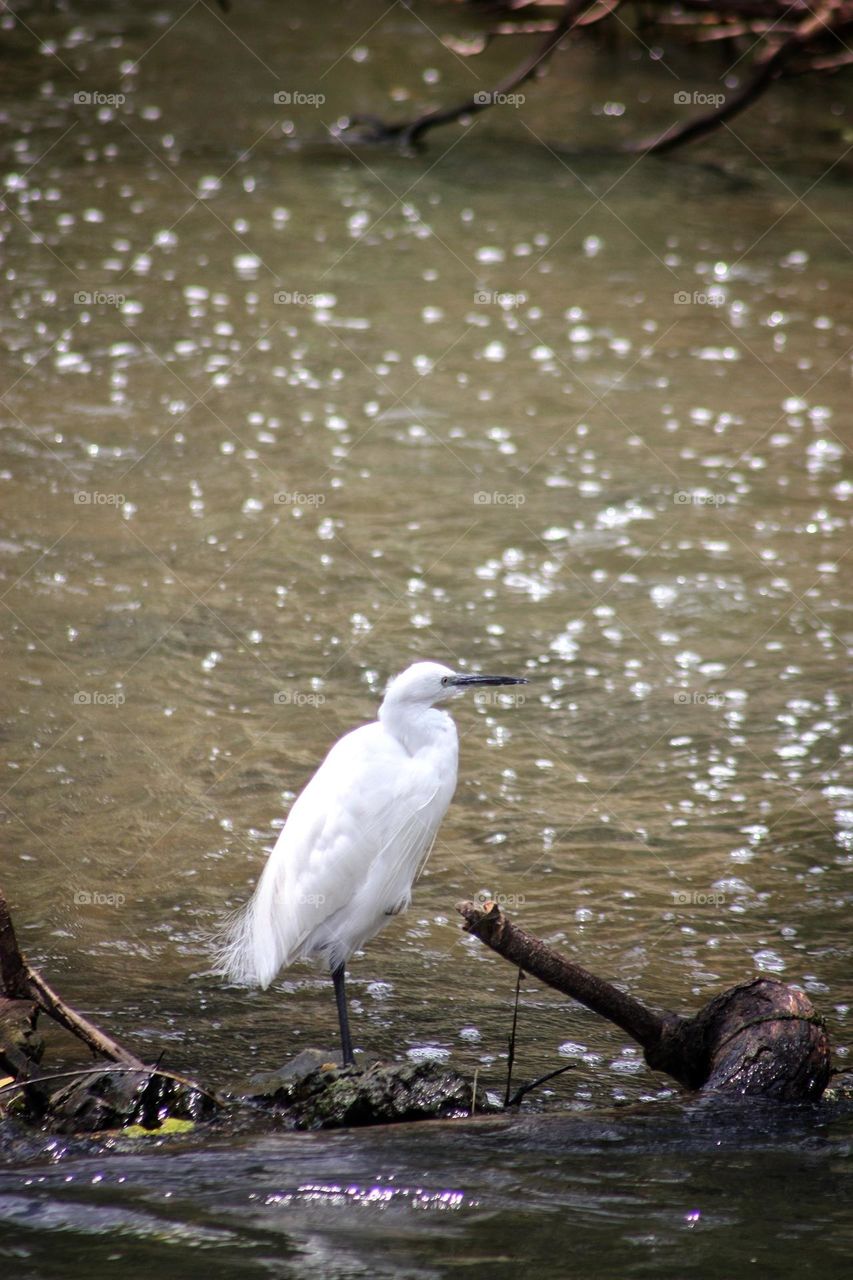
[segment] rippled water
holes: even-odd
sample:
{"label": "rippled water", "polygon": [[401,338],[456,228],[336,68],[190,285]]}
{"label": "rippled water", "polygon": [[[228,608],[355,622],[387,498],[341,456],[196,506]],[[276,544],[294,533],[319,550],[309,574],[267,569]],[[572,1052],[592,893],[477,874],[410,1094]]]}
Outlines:
{"label": "rippled water", "polygon": [[[461,784],[411,909],[351,965],[355,1041],[381,1054],[431,1051],[503,1087],[514,973],[459,930],[454,902],[488,892],[530,929],[642,997],[686,1011],[758,969],[804,985],[830,1022],[841,1063],[848,1030],[853,789],[849,766],[849,387],[853,308],[843,147],[844,86],[784,89],[720,141],[664,163],[569,152],[671,122],[672,81],[638,61],[624,84],[625,114],[603,113],[620,57],[582,49],[531,94],[526,106],[439,135],[417,159],[333,144],[327,129],[346,110],[402,112],[471,87],[472,64],[462,65],[424,27],[463,30],[460,14],[350,5],[345,29],[313,26],[307,4],[232,12],[233,40],[212,8],[144,12],[100,5],[73,31],[64,13],[35,11],[8,35],[15,58],[1,105],[7,116],[2,460],[4,880],[26,948],[68,997],[146,1054],[222,1084],[334,1035],[334,1008],[325,976],[293,969],[272,993],[240,993],[207,976],[207,938],[226,908],[245,901],[288,804],[338,734],[373,715],[387,677],[422,656],[529,675],[524,698],[458,703]],[[570,1060],[576,1067],[533,1103],[564,1127],[480,1127],[316,1138],[219,1136],[213,1157],[201,1146],[144,1156],[70,1153],[50,1172],[42,1148],[2,1185],[37,1266],[48,1272],[54,1232],[68,1242],[68,1274],[117,1253],[133,1275],[162,1257],[230,1275],[241,1258],[275,1274],[428,1274],[493,1265],[525,1240],[540,1275],[565,1251],[593,1275],[680,1275],[686,1239],[701,1274],[736,1274],[785,1238],[830,1259],[845,1142],[807,1126],[793,1139],[751,1135],[721,1162],[713,1133],[667,1146],[694,1129],[617,1031],[530,982],[521,999],[518,1070],[523,1079]],[[646,1099],[665,1110],[641,1123],[583,1120],[583,1110]],[[806,155],[785,152],[785,134],[809,110],[818,136]],[[275,104],[273,93],[325,95],[325,103]],[[367,1194],[395,1177],[399,1195]]]}
{"label": "rippled water", "polygon": [[[748,1113],[710,1119],[701,1112],[636,1113],[629,1118],[543,1119],[509,1125],[501,1119],[436,1127],[430,1124],[328,1135],[266,1137],[238,1148],[231,1142],[203,1157],[185,1149],[126,1157],[116,1153],[0,1177],[0,1231],[17,1232],[16,1266],[23,1275],[91,1275],[96,1268],[143,1276],[161,1268],[167,1276],[404,1276],[416,1280],[507,1271],[523,1259],[528,1273],[538,1277],[572,1274],[582,1266],[595,1276],[737,1276],[748,1266],[758,1275],[790,1275],[799,1249],[803,1274],[842,1274],[851,1248],[849,1202],[843,1174],[849,1161],[850,1130],[830,1132],[815,1116],[765,1115],[752,1104]],[[808,1210],[800,1201],[801,1188],[808,1188]],[[760,1199],[756,1198],[756,1170],[761,1169]],[[51,1252],[61,1240],[61,1263]]]}

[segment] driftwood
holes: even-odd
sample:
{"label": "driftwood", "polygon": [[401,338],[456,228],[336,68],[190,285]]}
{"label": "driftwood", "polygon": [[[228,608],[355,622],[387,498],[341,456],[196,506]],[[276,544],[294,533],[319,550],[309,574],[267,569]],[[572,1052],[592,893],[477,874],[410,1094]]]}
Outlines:
{"label": "driftwood", "polygon": [[[509,921],[495,903],[458,905],[467,930],[521,970],[572,997],[619,1026],[640,1044],[650,1067],[665,1072],[690,1089],[758,1095],[781,1101],[819,1100],[832,1072],[826,1028],[803,993],[772,979],[759,978],[716,997],[692,1018],[653,1009],[575,964]],[[148,1065],[65,1003],[20,953],[6,900],[0,890],[0,1071],[0,1112],[19,1101],[18,1113],[65,1133],[139,1126],[148,1132],[189,1125],[214,1115],[227,1101],[186,1076]],[[235,1101],[283,1108],[287,1123],[309,1128],[467,1115],[493,1108],[486,1096],[452,1070],[435,1064],[365,1064],[341,1069],[329,1054],[314,1050],[303,1053],[279,1073],[252,1083]],[[42,1052],[35,1021],[42,1011],[111,1064],[46,1074],[33,1072]],[[562,1067],[517,1090],[504,1105],[514,1107],[527,1092],[568,1068]]]}
{"label": "driftwood", "polygon": [[693,1017],[653,1009],[569,960],[510,921],[495,903],[461,902],[456,908],[465,919],[464,929],[522,970],[615,1023],[641,1046],[648,1066],[669,1075],[688,1089],[762,1096],[780,1101],[814,1101],[820,1099],[832,1072],[829,1041],[825,1025],[804,993],[773,979],[760,977],[732,989],[713,999]]}
{"label": "driftwood", "polygon": [[[843,38],[853,30],[853,0],[823,0],[812,10],[804,0],[679,0],[649,0],[642,13],[644,24],[666,29],[690,27],[696,41],[747,38],[752,55],[750,72],[737,90],[718,95],[723,100],[710,111],[674,126],[655,136],[620,148],[630,154],[661,154],[711,133],[751,105],[781,76],[834,72],[853,63],[853,53]],[[349,117],[340,132],[345,141],[350,135],[371,142],[395,141],[404,147],[415,147],[432,128],[473,117],[490,107],[511,100],[517,89],[541,74],[550,57],[577,31],[601,24],[618,11],[623,0],[564,0],[557,16],[544,22],[545,34],[537,49],[491,90],[478,92],[453,106],[431,110],[409,120],[395,123],[364,115]],[[521,34],[543,28],[524,19],[518,30]],[[486,39],[469,50],[478,53],[486,46]],[[497,29],[504,36],[511,28],[505,23]]]}

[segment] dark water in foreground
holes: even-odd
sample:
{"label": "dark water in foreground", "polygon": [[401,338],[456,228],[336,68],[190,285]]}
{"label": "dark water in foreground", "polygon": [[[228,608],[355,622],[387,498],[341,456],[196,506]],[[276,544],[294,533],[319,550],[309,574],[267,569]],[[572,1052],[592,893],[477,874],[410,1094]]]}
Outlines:
{"label": "dark water in foreground", "polygon": [[853,1233],[849,1204],[849,1165],[853,1130],[849,1114],[822,1119],[819,1111],[765,1112],[754,1104],[725,1115],[661,1104],[624,1115],[485,1120],[316,1135],[279,1135],[208,1142],[203,1150],[173,1148],[131,1156],[112,1151],[0,1174],[0,1234],[20,1276],[81,1277],[115,1270],[130,1276],[248,1276],[433,1277],[517,1273],[520,1265],[530,1277],[576,1276],[631,1277],[841,1275],[848,1272]]}
{"label": "dark water in foreground", "polygon": [[[342,5],[318,22],[318,6],[238,3],[225,29],[213,6],[88,5],[75,17],[41,4],[2,18],[10,52],[0,107],[5,114],[0,469],[2,876],[26,950],[70,1000],[146,1056],[220,1084],[330,1039],[335,1014],[326,978],[295,968],[268,994],[230,990],[209,975],[208,937],[226,909],[245,901],[288,804],[338,734],[373,715],[385,678],[420,657],[529,675],[526,700],[460,703],[460,787],[411,909],[350,966],[356,1043],[383,1055],[448,1058],[501,1090],[515,975],[457,927],[456,900],[495,894],[524,925],[641,997],[685,1012],[758,971],[803,985],[829,1022],[842,1067],[851,1023],[853,788],[850,771],[849,462],[853,279],[849,225],[849,90],[843,81],[789,84],[709,145],[663,163],[600,155],[601,144],[673,122],[673,85],[710,92],[730,67],[711,53],[700,85],[626,36],[626,50],[572,49],[524,104],[445,133],[417,158],[332,145],[327,128],[346,110],[398,113],[488,81],[515,57],[506,43],[463,63],[429,29],[466,34],[457,8]],[[518,1077],[575,1064],[517,1120],[308,1137],[224,1127],[165,1145],[7,1143],[0,1181],[0,1243],[14,1276],[495,1276],[838,1277],[851,1269],[850,1120],[838,1112],[712,1114],[681,1106],[617,1031],[529,982],[521,1000]]]}

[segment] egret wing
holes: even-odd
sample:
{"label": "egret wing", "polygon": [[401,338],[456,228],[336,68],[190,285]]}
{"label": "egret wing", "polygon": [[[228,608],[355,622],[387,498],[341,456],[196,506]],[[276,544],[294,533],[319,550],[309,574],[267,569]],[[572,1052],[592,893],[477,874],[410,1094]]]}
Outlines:
{"label": "egret wing", "polygon": [[221,954],[219,968],[237,980],[267,986],[281,967],[317,951],[326,951],[333,965],[346,957],[379,929],[385,915],[406,898],[421,856],[427,852],[450,797],[443,801],[436,821],[433,812],[440,783],[375,723],[350,732],[335,745],[293,805],[248,907],[234,919]]}
{"label": "egret wing", "polygon": [[[395,745],[389,750],[384,735],[378,753],[349,762],[332,797],[326,796],[324,821],[309,832],[300,831],[299,843],[304,856],[287,857],[288,872],[283,881],[278,905],[282,920],[287,916],[292,958],[319,950],[327,951],[332,965],[341,961],[379,930],[388,915],[406,904],[418,864],[432,842],[437,824],[430,820],[440,783]],[[317,801],[324,778],[322,769],[303,794],[306,800]],[[301,815],[295,815],[301,828]]]}

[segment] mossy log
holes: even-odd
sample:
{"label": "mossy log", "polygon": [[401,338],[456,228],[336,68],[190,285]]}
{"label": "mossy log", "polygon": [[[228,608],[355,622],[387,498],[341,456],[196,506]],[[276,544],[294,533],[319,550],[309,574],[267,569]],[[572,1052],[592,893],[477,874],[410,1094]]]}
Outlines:
{"label": "mossy log", "polygon": [[0,995],[0,1076],[20,1077],[28,1072],[31,1066],[40,1062],[45,1044],[36,1029],[38,1007],[34,1001],[13,999]]}

